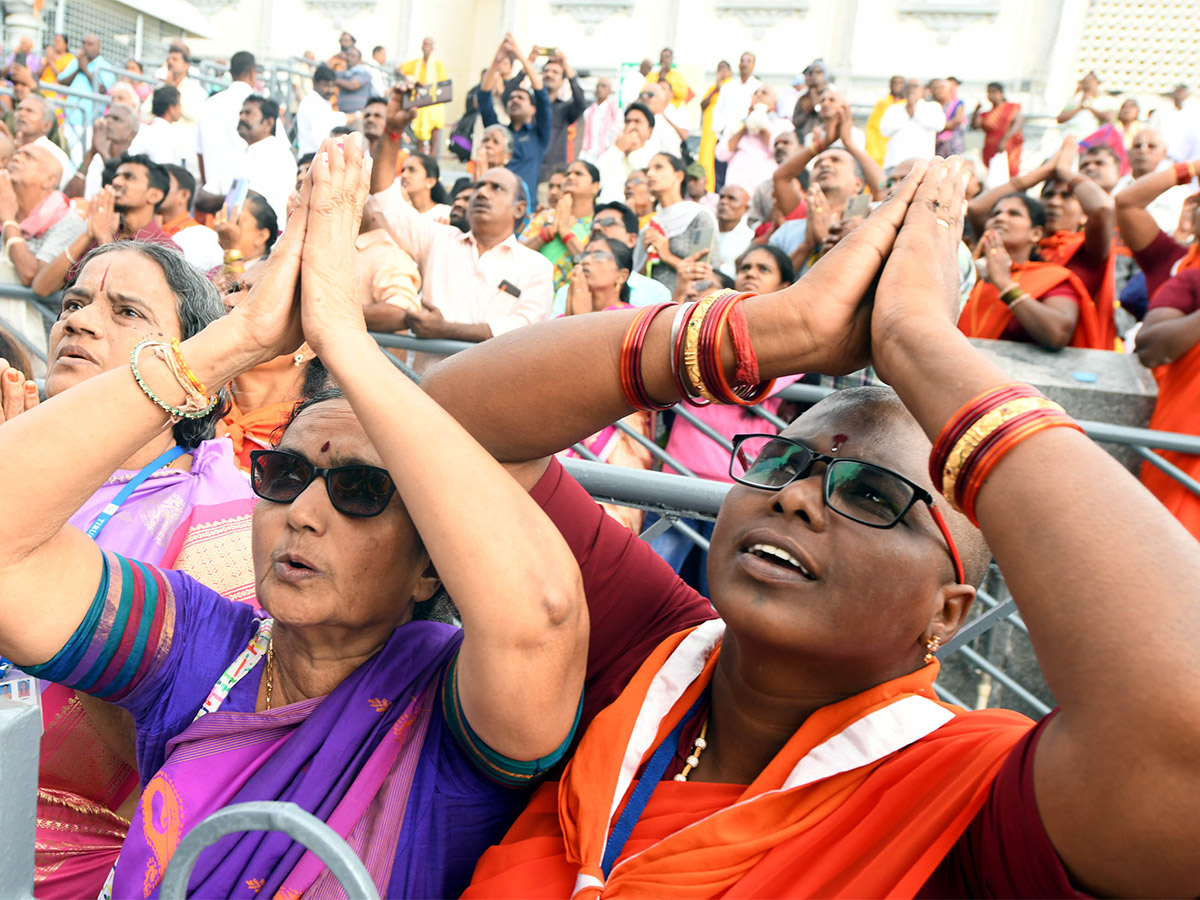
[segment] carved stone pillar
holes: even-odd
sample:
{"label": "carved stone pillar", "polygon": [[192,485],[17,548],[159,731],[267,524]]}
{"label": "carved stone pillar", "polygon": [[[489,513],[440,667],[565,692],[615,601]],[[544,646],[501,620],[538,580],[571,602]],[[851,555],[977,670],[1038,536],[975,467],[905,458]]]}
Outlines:
{"label": "carved stone pillar", "polygon": [[33,10],[33,3],[29,0],[4,0],[4,21],[7,47],[11,50],[20,38],[27,36],[33,39],[35,47],[39,46],[40,20]]}

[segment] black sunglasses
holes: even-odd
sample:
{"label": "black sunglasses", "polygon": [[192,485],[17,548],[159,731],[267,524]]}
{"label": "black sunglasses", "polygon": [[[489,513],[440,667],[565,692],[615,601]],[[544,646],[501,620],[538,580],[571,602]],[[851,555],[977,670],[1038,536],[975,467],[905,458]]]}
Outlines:
{"label": "black sunglasses", "polygon": [[839,515],[872,528],[893,528],[918,501],[926,504],[949,549],[958,583],[966,583],[961,559],[947,525],[931,494],[918,485],[896,472],[863,460],[835,457],[819,453],[800,443],[777,435],[750,434],[734,436],[730,472],[731,477],[740,484],[776,492],[795,481],[807,477],[816,463],[826,463],[823,481],[823,497],[825,505]]}
{"label": "black sunglasses", "polygon": [[262,499],[280,503],[291,503],[318,477],[324,478],[330,502],[337,511],[349,517],[364,518],[377,516],[385,510],[395,490],[395,486],[388,472],[384,468],[358,464],[327,468],[316,467],[304,457],[280,450],[263,449],[250,452],[252,491]]}

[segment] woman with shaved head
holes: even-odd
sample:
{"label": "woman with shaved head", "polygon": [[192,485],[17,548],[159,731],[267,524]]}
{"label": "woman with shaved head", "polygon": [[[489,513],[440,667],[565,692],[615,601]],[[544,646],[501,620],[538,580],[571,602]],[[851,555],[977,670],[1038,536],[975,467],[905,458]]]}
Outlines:
{"label": "woman with shaved head", "polygon": [[[1200,552],[1190,534],[1056,406],[986,361],[955,327],[965,174],[960,161],[919,163],[898,192],[793,286],[771,294],[709,296],[695,305],[554,321],[500,337],[445,362],[427,376],[425,387],[502,460],[530,465],[636,408],[660,408],[687,397],[749,402],[767,390],[760,382],[797,371],[848,372],[870,362],[892,387],[845,391],[819,403],[778,436],[739,435],[730,468],[734,480],[712,534],[708,573],[717,618],[662,642],[615,703],[596,716],[560,780],[543,785],[502,844],[483,855],[467,897],[730,896],[1075,896],[1074,892],[1147,895],[1200,894],[1200,720],[1194,637],[1200,625]],[[1002,709],[967,711],[936,700],[937,653],[965,623],[991,548],[1008,581],[1060,709],[1038,723]],[[586,584],[590,607],[645,603],[671,583],[660,563],[632,545],[601,582]],[[596,541],[612,527],[596,515]]]}

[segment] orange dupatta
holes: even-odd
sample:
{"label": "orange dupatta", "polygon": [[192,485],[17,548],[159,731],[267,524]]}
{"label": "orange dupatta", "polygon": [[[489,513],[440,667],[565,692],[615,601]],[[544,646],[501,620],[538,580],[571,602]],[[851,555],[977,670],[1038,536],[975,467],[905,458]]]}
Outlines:
{"label": "orange dupatta", "polygon": [[[818,711],[811,716],[763,772],[728,805],[714,810],[713,797],[729,797],[730,786],[664,782],[656,789],[624,851],[606,880],[600,865],[610,827],[635,783],[633,776],[712,680],[724,625],[718,619],[670,637],[649,658],[616,702],[596,716],[559,784],[544,784],[503,842],[483,855],[465,897],[713,897],[912,896],[924,885],[984,803],[996,772],[1032,723],[1020,714],[999,710],[966,713],[933,699],[936,663]],[[690,817],[685,810],[687,791],[696,797]]]}
{"label": "orange dupatta", "polygon": [[[1159,388],[1158,398],[1149,426],[1152,430],[1200,435],[1200,343],[1174,362],[1153,368],[1153,373]],[[1200,497],[1148,461],[1142,465],[1140,480],[1153,493],[1193,536],[1200,540]],[[1158,449],[1158,454],[1194,478],[1200,478],[1200,456]]]}
{"label": "orange dupatta", "polygon": [[220,422],[217,429],[217,437],[227,436],[231,439],[238,466],[244,471],[249,471],[250,465],[249,455],[253,450],[274,447],[273,436],[288,420],[296,404],[290,401],[270,404],[250,413],[242,413],[236,403],[231,401],[230,411]]}
{"label": "orange dupatta", "polygon": [[[1095,308],[1090,301],[1087,290],[1078,277],[1063,266],[1044,262],[1015,264],[1012,268],[1013,279],[1034,298],[1038,298],[1064,282],[1068,282],[1080,295],[1079,318],[1069,346],[1096,349],[1112,349],[1112,343],[1103,346]],[[966,336],[998,340],[1013,317],[1011,310],[1004,304],[996,287],[985,281],[977,281],[959,318],[958,327]]]}

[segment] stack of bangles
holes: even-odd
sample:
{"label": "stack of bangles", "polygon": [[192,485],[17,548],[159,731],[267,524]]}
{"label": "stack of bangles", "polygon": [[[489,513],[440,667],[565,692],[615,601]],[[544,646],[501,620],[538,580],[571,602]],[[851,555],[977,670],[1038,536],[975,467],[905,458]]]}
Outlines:
{"label": "stack of bangles", "polygon": [[1012,309],[1020,302],[1028,297],[1027,291],[1015,282],[1001,294],[1000,298],[1007,308]]}
{"label": "stack of bangles", "polygon": [[1183,185],[1197,178],[1198,174],[1197,169],[1196,162],[1191,161],[1187,162],[1178,162],[1174,164],[1175,177],[1177,185]]}
{"label": "stack of bangles", "polygon": [[[144,393],[158,406],[170,415],[173,424],[183,419],[196,419],[205,417],[215,406],[219,397],[215,393],[209,398],[206,385],[198,380],[184,359],[178,339],[173,339],[170,343],[148,340],[141,341],[132,351],[130,365],[135,380]],[[147,384],[141,374],[138,361],[141,352],[148,347],[152,348],[155,356],[164,362],[185,394],[186,399],[182,407],[174,406],[160,398]]]}
{"label": "stack of bangles", "polygon": [[1082,432],[1082,428],[1056,404],[1027,383],[1010,383],[995,387],[978,395],[961,408],[944,427],[934,445],[930,459],[930,477],[935,485],[940,485],[943,495],[977,527],[975,504],[979,491],[996,464],[1017,445],[1038,432],[1055,427],[1068,427]]}
{"label": "stack of bangles", "polygon": [[[758,361],[750,341],[748,324],[741,302],[754,294],[724,290],[707,295],[699,301],[679,305],[668,303],[642,308],[634,317],[624,336],[619,366],[622,389],[627,403],[634,408],[647,411],[669,409],[675,402],[657,403],[647,393],[642,370],[642,355],[645,338],[655,317],[668,307],[677,309],[672,325],[669,345],[671,369],[678,392],[687,403],[696,407],[716,403],[752,406],[770,394],[774,381],[761,382]],[[722,347],[726,326],[729,331],[735,363],[734,385],[727,379],[722,361]]]}

